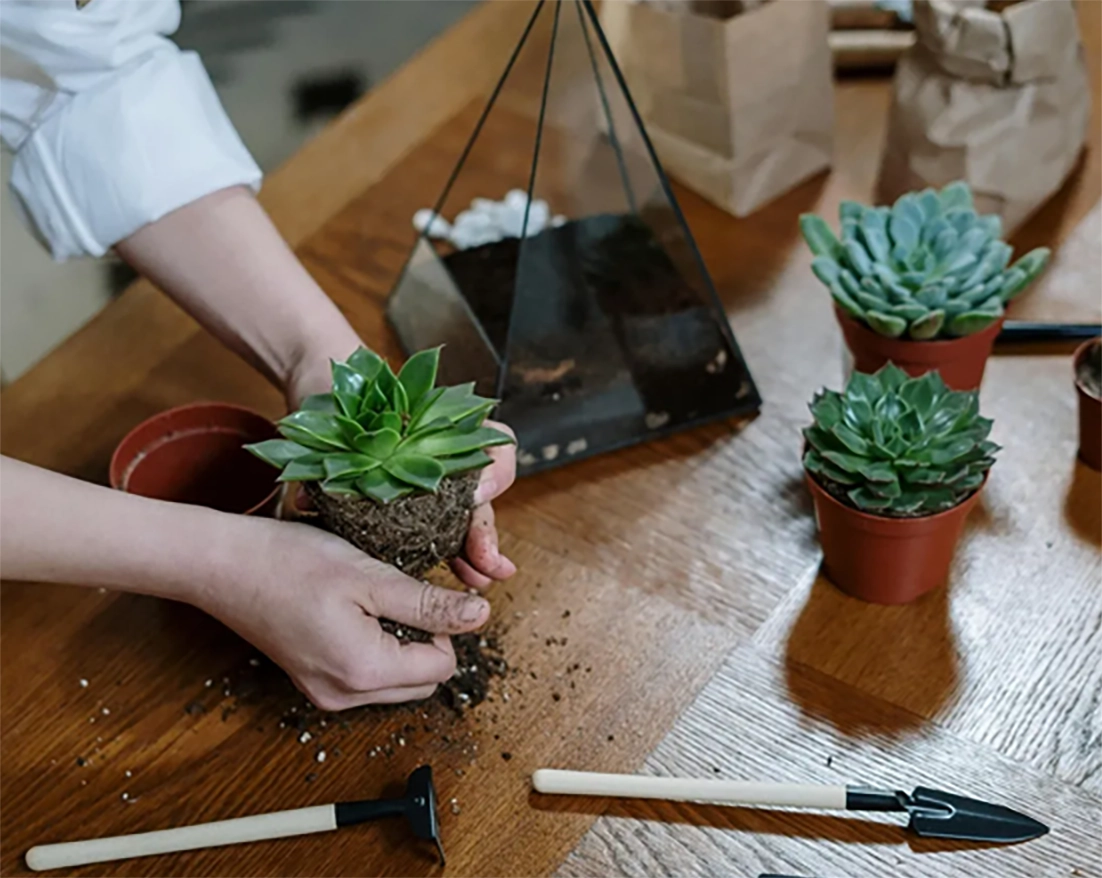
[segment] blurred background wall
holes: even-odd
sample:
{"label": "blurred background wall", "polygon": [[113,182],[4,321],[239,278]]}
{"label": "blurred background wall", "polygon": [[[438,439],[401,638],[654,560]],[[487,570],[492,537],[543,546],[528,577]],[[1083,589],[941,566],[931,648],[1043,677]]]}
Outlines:
{"label": "blurred background wall", "polygon": [[[273,171],[334,115],[466,13],[476,0],[184,0],[182,25],[174,38],[180,46],[200,52],[231,119],[264,172]],[[6,153],[2,157],[3,184],[0,199],[0,370],[5,381],[12,381],[96,313],[133,278],[127,267],[113,260],[76,260],[57,265],[21,225],[7,187],[12,157]]]}

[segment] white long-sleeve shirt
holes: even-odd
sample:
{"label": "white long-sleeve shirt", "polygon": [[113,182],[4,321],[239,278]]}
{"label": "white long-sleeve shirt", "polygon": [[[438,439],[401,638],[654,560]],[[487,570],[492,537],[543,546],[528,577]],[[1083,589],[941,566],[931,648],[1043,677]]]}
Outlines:
{"label": "white long-sleeve shirt", "polygon": [[99,256],[144,225],[206,194],[237,184],[259,189],[262,174],[233,128],[197,55],[181,51],[167,38],[180,24],[178,0],[90,0],[80,7],[76,0],[1,0],[0,5],[0,137],[15,155],[10,183],[33,230],[58,260],[84,254]]}

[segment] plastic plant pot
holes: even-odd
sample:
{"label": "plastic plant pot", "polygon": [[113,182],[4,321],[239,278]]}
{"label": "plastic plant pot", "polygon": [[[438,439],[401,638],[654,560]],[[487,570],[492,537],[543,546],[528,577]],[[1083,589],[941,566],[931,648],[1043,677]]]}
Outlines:
{"label": "plastic plant pot", "polygon": [[953,509],[931,515],[911,518],[894,518],[871,515],[845,505],[833,497],[806,471],[805,477],[813,496],[820,540],[824,555],[823,570],[829,580],[847,594],[868,602],[882,604],[906,604],[939,587],[946,582],[965,519],[978,499],[982,486]]}
{"label": "plastic plant pot", "polygon": [[109,476],[111,487],[145,497],[203,506],[226,512],[269,516],[274,514],[279,503],[280,487],[272,468],[243,449],[243,445],[278,437],[275,427],[267,418],[246,408],[224,403],[198,403],[170,409],[139,424],[117,446],[110,463]]}
{"label": "plastic plant pot", "polygon": [[853,355],[855,371],[872,374],[888,362],[892,362],[910,375],[916,377],[931,371],[937,371],[948,386],[955,390],[977,390],[982,381],[986,363],[1003,323],[1002,317],[981,332],[955,339],[922,341],[886,337],[875,332],[836,307],[835,312],[847,346]]}
{"label": "plastic plant pot", "polygon": [[1093,470],[1102,470],[1102,397],[1099,396],[1097,383],[1092,388],[1085,379],[1089,369],[1088,358],[1092,356],[1097,360],[1102,343],[1102,337],[1086,341],[1076,349],[1073,359],[1073,371],[1078,399],[1079,431],[1079,459]]}

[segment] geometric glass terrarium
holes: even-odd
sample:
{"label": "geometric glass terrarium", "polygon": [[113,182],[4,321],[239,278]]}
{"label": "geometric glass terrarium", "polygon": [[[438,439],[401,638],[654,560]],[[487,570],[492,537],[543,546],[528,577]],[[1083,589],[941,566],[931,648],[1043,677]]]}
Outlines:
{"label": "geometric glass terrarium", "polygon": [[518,433],[518,474],[526,474],[717,419],[753,412],[761,401],[689,229],[649,141],[589,0],[542,0],[537,4],[436,205],[418,215],[423,229],[388,302],[387,315],[407,353],[444,343],[440,372],[444,383],[476,382],[478,391],[502,400],[496,415]]}

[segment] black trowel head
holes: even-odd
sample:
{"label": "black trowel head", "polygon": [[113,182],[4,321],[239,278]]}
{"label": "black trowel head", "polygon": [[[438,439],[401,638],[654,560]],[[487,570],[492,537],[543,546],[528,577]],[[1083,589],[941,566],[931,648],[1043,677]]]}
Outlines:
{"label": "black trowel head", "polygon": [[416,836],[434,842],[439,852],[442,866],[446,860],[439,832],[436,807],[436,795],[430,766],[424,765],[415,769],[408,778],[404,799],[406,803],[406,816]]}
{"label": "black trowel head", "polygon": [[923,787],[917,787],[904,805],[910,816],[909,828],[917,834],[926,837],[996,843],[1010,843],[1026,841],[1046,834],[1049,830],[1047,826],[1028,816],[1006,807]]}

